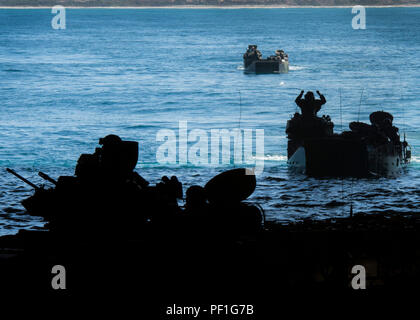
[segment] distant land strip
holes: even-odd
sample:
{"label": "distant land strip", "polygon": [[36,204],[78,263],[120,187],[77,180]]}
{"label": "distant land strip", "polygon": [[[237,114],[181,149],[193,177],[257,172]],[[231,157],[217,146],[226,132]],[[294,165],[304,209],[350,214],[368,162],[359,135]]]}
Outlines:
{"label": "distant land strip", "polygon": [[0,0],[0,7],[11,8],[26,8],[24,7],[39,8],[44,7],[48,8],[58,4],[66,7],[89,8],[113,7],[132,8],[140,8],[145,7],[149,8],[160,7],[185,8],[249,8],[270,7],[274,8],[289,7],[347,7],[357,5],[386,7],[389,6],[420,6],[420,0],[360,0],[356,1],[344,0]]}

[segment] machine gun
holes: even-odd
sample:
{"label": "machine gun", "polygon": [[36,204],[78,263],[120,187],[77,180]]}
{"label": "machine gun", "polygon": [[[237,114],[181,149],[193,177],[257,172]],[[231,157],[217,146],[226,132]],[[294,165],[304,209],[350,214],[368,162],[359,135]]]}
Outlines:
{"label": "machine gun", "polygon": [[22,181],[24,182],[36,190],[38,190],[41,188],[39,187],[28,180],[17,173],[13,170],[9,168],[6,168],[6,171],[12,174]]}
{"label": "machine gun", "polygon": [[[29,197],[21,202],[24,207],[30,215],[39,216],[49,219],[53,216],[56,205],[56,199],[55,188],[46,189],[42,186],[38,186],[28,180],[17,173],[13,169],[6,168],[7,172],[12,174],[30,186],[35,189],[34,194]],[[57,183],[56,181],[44,173],[40,172],[39,175],[43,178],[55,184]]]}
{"label": "machine gun", "polygon": [[38,174],[40,177],[47,181],[51,182],[52,184],[57,185],[57,181],[52,178],[46,174],[40,171]]}

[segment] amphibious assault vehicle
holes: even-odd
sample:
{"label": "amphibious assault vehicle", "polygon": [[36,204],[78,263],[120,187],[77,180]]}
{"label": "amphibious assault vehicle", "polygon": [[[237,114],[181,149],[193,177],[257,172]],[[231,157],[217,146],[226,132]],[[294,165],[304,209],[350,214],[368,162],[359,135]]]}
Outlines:
{"label": "amphibious assault vehicle", "polygon": [[244,63],[244,69],[246,73],[254,73],[258,74],[271,73],[287,73],[289,70],[289,59],[287,54],[282,50],[276,50],[274,55],[268,57],[263,59],[261,52],[257,49],[257,45],[249,45],[247,50],[243,57]]}
{"label": "amphibious assault vehicle", "polygon": [[178,200],[183,198],[182,185],[174,175],[170,178],[163,176],[160,182],[153,186],[135,171],[138,158],[138,143],[134,141],[125,141],[115,135],[109,135],[99,140],[100,145],[93,154],[83,154],[79,157],[74,176],[61,176],[56,180],[41,171],[39,175],[54,187],[48,188],[35,185],[11,169],[6,170],[35,189],[34,195],[22,200],[22,204],[30,215],[43,217],[48,224],[49,229],[61,234],[104,235],[117,234],[124,237],[141,234],[144,229],[148,229],[180,232],[198,230],[203,234],[207,230],[227,231],[225,233],[257,231],[262,224],[261,210],[256,206],[241,202],[252,194],[256,186],[255,176],[240,168],[229,170],[215,176],[204,187],[192,186],[187,190],[185,210],[178,205]]}
{"label": "amphibious assault vehicle", "polygon": [[404,138],[401,142],[398,128],[392,125],[393,117],[389,112],[377,111],[370,114],[370,124],[359,122],[353,122],[349,124],[350,131],[345,131],[339,134],[333,132],[334,125],[329,116],[321,116],[303,117],[300,113],[296,113],[287,123],[286,131],[288,139],[288,164],[293,169],[307,174],[311,176],[344,176],[363,177],[371,175],[390,176],[400,174],[410,161],[411,153],[410,147]]}

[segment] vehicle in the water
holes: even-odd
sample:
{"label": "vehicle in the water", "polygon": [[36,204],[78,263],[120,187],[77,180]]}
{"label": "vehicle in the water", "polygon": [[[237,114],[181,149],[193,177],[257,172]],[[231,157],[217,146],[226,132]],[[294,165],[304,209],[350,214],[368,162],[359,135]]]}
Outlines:
{"label": "vehicle in the water", "polygon": [[274,55],[270,56],[266,58],[263,58],[261,52],[257,49],[257,45],[249,45],[247,50],[243,57],[244,63],[244,69],[246,73],[254,73],[258,74],[269,73],[287,73],[289,70],[289,61],[288,54],[281,50],[276,50]]}
{"label": "vehicle in the water", "polygon": [[136,217],[137,221],[144,219],[144,215],[136,214],[139,210],[137,205],[141,196],[141,191],[146,189],[149,183],[134,171],[138,158],[138,143],[133,141],[124,141],[116,135],[109,135],[98,140],[102,147],[96,149],[93,154],[83,154],[79,157],[76,167],[74,176],[61,176],[56,180],[39,171],[39,176],[52,184],[52,188],[36,185],[30,182],[12,170],[7,170],[36,190],[33,195],[23,200],[22,204],[30,215],[43,217],[49,224],[51,228],[64,229],[70,230],[78,225],[79,230],[82,225],[87,229],[95,225],[99,227],[103,226],[100,222],[101,220],[112,221],[112,216],[119,212],[120,218],[124,219],[130,216]]}
{"label": "vehicle in the water", "polygon": [[30,215],[43,217],[48,224],[49,229],[61,233],[73,234],[77,229],[77,233],[93,234],[97,233],[110,234],[121,233],[129,235],[136,234],[143,228],[155,228],[161,230],[182,230],[189,227],[208,229],[212,225],[214,230],[225,230],[228,234],[235,230],[239,232],[257,231],[261,225],[261,211],[256,205],[241,203],[252,194],[256,185],[255,176],[247,174],[247,169],[239,168],[223,172],[209,181],[204,188],[199,186],[190,187],[187,192],[185,211],[177,203],[183,197],[182,185],[174,175],[170,178],[163,176],[160,182],[152,186],[134,170],[138,159],[138,143],[134,141],[125,141],[115,135],[109,135],[98,140],[100,145],[93,154],[83,154],[78,158],[74,176],[61,176],[56,180],[41,171],[39,176],[50,183],[53,187],[38,186],[7,167],[8,172],[14,175],[34,189],[34,194],[23,200],[22,204]]}
{"label": "vehicle in the water", "polygon": [[392,125],[393,116],[387,112],[381,111],[373,112],[370,116],[370,124],[359,122],[353,122],[349,124],[350,131],[345,131],[339,134],[333,132],[334,125],[329,116],[325,115],[321,117],[316,116],[316,112],[304,114],[295,113],[292,119],[287,121],[286,131],[288,139],[288,163],[290,168],[308,175],[319,177],[331,176],[340,177],[344,176],[365,177],[370,175],[387,176],[393,176],[401,173],[406,165],[410,162],[411,150],[405,138],[401,142],[397,127]]}

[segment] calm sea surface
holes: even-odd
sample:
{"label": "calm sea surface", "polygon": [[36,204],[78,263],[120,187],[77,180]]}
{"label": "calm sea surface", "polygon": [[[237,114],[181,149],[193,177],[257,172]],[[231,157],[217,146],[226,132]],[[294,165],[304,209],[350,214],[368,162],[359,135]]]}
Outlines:
{"label": "calm sea surface", "polygon": [[[67,9],[67,30],[54,30],[51,26],[51,10],[0,10],[0,235],[14,233],[19,229],[43,228],[42,220],[26,215],[19,202],[33,191],[4,171],[9,166],[40,185],[43,181],[36,175],[40,169],[54,177],[73,173],[79,154],[93,152],[99,137],[112,133],[140,142],[140,152],[137,170],[153,184],[163,175],[177,175],[186,186],[203,183],[224,168],[188,165],[162,165],[156,162],[156,150],[163,143],[155,141],[159,129],[178,129],[178,120],[188,120],[188,129],[229,129],[241,128],[264,129],[265,136],[264,170],[252,199],[261,204],[269,218],[285,221],[307,218],[321,218],[348,215],[352,198],[355,212],[420,213],[420,106],[419,102],[420,64],[420,8],[368,8],[367,13],[367,30],[353,30],[351,9],[303,9],[173,10],[169,9],[143,10]],[[391,112],[401,132],[405,132],[413,150],[413,160],[405,175],[392,179],[373,179],[351,180],[329,179],[319,180],[291,174],[287,171],[285,125],[296,109],[294,99],[301,89],[324,92],[328,102],[319,113],[331,115],[337,132],[347,128],[349,121],[367,121],[370,113],[379,109]],[[264,56],[281,47],[289,54],[291,66],[290,74],[272,75],[245,75],[242,68],[242,56],[248,44],[258,44]]]}

